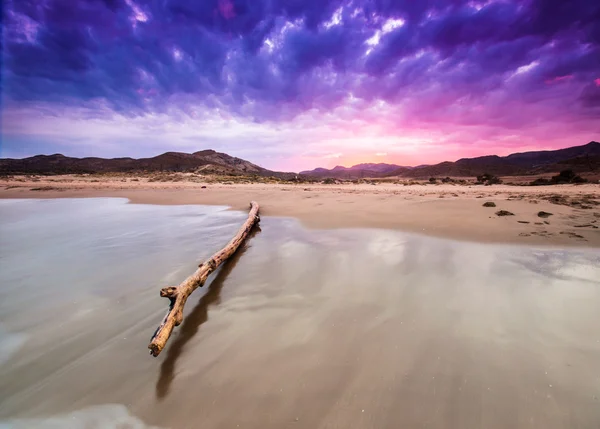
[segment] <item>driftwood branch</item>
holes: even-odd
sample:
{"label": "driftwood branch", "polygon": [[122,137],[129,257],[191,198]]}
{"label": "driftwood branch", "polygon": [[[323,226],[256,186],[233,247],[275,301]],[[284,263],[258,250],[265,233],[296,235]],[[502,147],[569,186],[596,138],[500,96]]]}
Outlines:
{"label": "driftwood branch", "polygon": [[205,262],[201,264],[195,272],[178,286],[174,286],[162,288],[159,296],[168,298],[170,302],[169,310],[163,319],[160,325],[154,334],[148,347],[152,356],[158,356],[165,346],[175,326],[179,326],[183,320],[183,309],[189,295],[197,288],[203,286],[209,275],[214,271],[227,259],[235,252],[247,236],[252,228],[259,220],[259,205],[253,201],[250,204],[250,210],[248,218],[230,242],[222,249],[216,253]]}

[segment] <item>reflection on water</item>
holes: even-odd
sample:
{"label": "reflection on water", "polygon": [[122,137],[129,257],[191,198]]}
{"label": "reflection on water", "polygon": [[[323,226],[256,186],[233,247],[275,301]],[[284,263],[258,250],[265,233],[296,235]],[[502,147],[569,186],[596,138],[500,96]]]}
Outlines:
{"label": "reflection on water", "polygon": [[561,250],[464,243],[381,230],[306,231],[295,220],[262,217],[261,230],[188,301],[185,318],[158,359],[152,358],[145,348],[169,304],[157,294],[162,286],[177,284],[230,239],[247,215],[220,207],[132,205],[117,199],[0,201],[0,420],[0,427],[94,428],[117,427],[226,428],[235,427],[353,428],[414,427],[449,428],[531,428],[598,427],[600,420],[600,251]]}
{"label": "reflection on water", "polygon": [[19,350],[26,340],[26,335],[22,334],[8,333],[0,324],[0,364],[2,364],[9,360],[10,357]]}
{"label": "reflection on water", "polygon": [[45,418],[15,419],[0,424],[0,429],[30,429],[34,428],[51,429],[77,429],[81,428],[90,429],[103,429],[108,428],[131,429],[153,429],[153,427],[146,425],[139,419],[131,414],[124,405],[116,404],[106,404],[104,405],[94,406],[64,414]]}

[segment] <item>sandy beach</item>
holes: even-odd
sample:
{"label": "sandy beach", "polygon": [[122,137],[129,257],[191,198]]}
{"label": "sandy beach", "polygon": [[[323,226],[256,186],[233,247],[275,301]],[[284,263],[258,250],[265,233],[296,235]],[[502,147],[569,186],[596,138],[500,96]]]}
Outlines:
{"label": "sandy beach", "polygon": [[[262,215],[296,217],[308,228],[375,228],[394,229],[462,240],[499,243],[518,243],[539,245],[600,247],[600,186],[595,184],[544,186],[540,187],[503,185],[483,186],[448,184],[419,184],[407,185],[390,183],[325,185],[321,184],[242,184],[187,182],[153,182],[143,177],[103,177],[55,176],[34,178],[16,177],[0,181],[0,198],[58,198],[123,197],[140,204],[179,205],[189,204],[226,205],[236,209],[246,209],[250,200],[259,201]],[[514,215],[498,216],[500,210],[508,211]],[[496,207],[483,207],[485,202],[494,203]],[[541,212],[552,213],[544,217],[537,216]]]}

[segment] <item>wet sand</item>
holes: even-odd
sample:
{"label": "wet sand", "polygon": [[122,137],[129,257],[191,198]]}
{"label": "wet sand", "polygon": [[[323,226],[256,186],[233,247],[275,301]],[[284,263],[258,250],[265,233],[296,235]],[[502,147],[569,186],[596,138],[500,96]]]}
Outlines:
{"label": "wet sand", "polygon": [[11,287],[1,290],[0,313],[6,338],[0,344],[14,346],[0,366],[0,418],[11,427],[88,427],[253,428],[546,428],[597,428],[600,422],[600,252],[594,249],[558,249],[460,242],[392,231],[367,229],[307,230],[297,220],[262,216],[261,226],[240,252],[217,272],[205,288],[195,293],[188,302],[185,319],[161,356],[153,358],[146,353],[148,341],[167,305],[158,296],[159,287],[180,282],[202,259],[228,240],[245,213],[195,206],[164,207],[126,204],[113,200],[43,200],[6,210],[7,201],[0,201],[0,280]]}
{"label": "wet sand", "polygon": [[[440,237],[481,242],[531,244],[535,245],[600,247],[600,185],[559,185],[539,187],[527,187],[502,185],[486,186],[469,186],[448,184],[403,186],[399,184],[357,185],[351,184],[337,185],[219,184],[184,182],[149,182],[147,178],[105,178],[101,180],[71,176],[60,176],[53,178],[42,178],[35,182],[10,180],[0,183],[0,198],[120,197],[127,198],[134,203],[177,205],[182,204],[226,205],[236,209],[246,209],[249,199],[259,201],[263,215],[296,217],[309,228],[372,228],[395,229]],[[498,210],[507,210],[515,215],[502,217],[495,215]],[[538,217],[540,210],[553,214],[547,218]],[[494,202],[497,207],[489,208],[483,207],[483,202]]]}

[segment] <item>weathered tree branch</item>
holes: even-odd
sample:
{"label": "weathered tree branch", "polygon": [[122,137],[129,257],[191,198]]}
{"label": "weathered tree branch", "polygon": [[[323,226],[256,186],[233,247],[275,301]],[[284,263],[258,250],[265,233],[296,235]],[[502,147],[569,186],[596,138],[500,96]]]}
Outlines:
{"label": "weathered tree branch", "polygon": [[195,272],[178,286],[174,286],[162,288],[159,296],[169,298],[170,302],[169,310],[163,319],[160,325],[154,334],[148,347],[152,356],[158,356],[165,346],[169,338],[174,327],[180,325],[183,320],[183,309],[189,295],[197,288],[203,286],[208,276],[236,251],[247,236],[252,228],[259,220],[259,205],[253,201],[250,204],[250,210],[248,218],[230,242],[222,249],[213,255],[206,262],[202,263]]}

